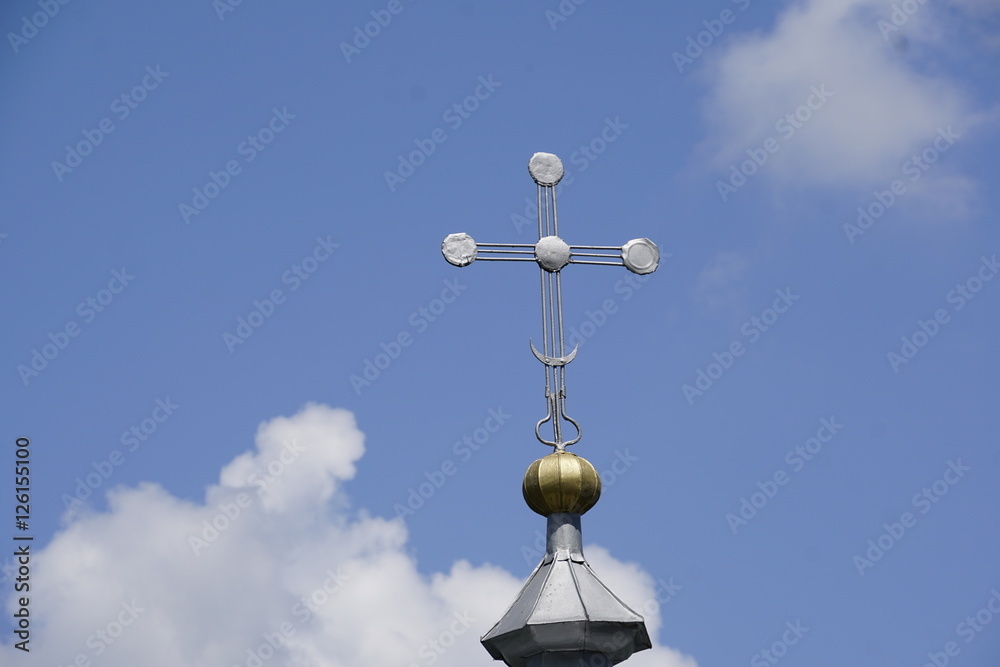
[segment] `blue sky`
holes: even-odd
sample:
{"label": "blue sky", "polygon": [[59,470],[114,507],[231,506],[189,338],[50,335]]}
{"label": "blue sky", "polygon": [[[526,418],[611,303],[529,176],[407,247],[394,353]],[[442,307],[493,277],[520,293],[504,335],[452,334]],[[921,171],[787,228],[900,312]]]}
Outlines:
{"label": "blue sky", "polygon": [[[582,520],[587,553],[598,574],[646,618],[657,646],[628,665],[764,665],[994,665],[1000,654],[998,501],[998,307],[997,94],[1000,17],[996,3],[847,0],[783,3],[431,2],[267,3],[51,3],[11,2],[0,15],[4,30],[1,179],[6,193],[0,240],[4,314],[3,379],[5,470],[19,436],[31,441],[32,629],[30,655],[3,638],[2,664],[246,665],[270,632],[284,637],[264,665],[489,665],[478,638],[503,612],[537,561],[543,519],[526,508],[518,488],[526,466],[546,452],[531,431],[544,412],[543,373],[526,342],[539,337],[536,269],[515,263],[450,267],[438,251],[444,235],[463,231],[484,242],[532,243],[535,188],[524,167],[537,150],[561,155],[568,173],[558,195],[562,236],[572,244],[614,245],[649,236],[665,254],[658,271],[643,281],[616,267],[570,266],[564,271],[565,320],[583,342],[568,375],[568,409],[584,426],[576,451],[603,472],[605,495]],[[3,509],[13,538],[12,478],[6,476]],[[336,579],[306,615],[294,605]],[[16,608],[12,577],[4,576],[7,624]],[[204,526],[214,520],[228,527],[208,542]]]}

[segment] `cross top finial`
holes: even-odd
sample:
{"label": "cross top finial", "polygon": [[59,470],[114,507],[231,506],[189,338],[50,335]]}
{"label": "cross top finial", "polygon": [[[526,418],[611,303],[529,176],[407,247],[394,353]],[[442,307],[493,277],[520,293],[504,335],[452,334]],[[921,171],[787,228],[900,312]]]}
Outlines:
{"label": "cross top finial", "polygon": [[[636,274],[649,274],[657,269],[660,257],[658,247],[647,238],[634,239],[622,246],[597,246],[569,245],[560,236],[556,202],[557,186],[564,174],[563,164],[556,155],[542,152],[533,155],[528,164],[529,173],[537,184],[538,240],[535,244],[505,244],[477,243],[466,233],[449,234],[442,243],[442,253],[448,262],[459,267],[467,266],[478,259],[485,261],[535,261],[540,268],[542,319],[542,352],[528,339],[532,352],[545,367],[546,416],[536,424],[535,433],[538,440],[560,452],[579,441],[582,434],[579,424],[566,413],[566,366],[576,357],[578,345],[566,355],[563,326],[561,270],[569,264],[582,264],[624,266]],[[567,441],[563,438],[563,422],[574,426],[576,436]],[[551,424],[552,438],[543,437],[541,430],[545,423]]]}

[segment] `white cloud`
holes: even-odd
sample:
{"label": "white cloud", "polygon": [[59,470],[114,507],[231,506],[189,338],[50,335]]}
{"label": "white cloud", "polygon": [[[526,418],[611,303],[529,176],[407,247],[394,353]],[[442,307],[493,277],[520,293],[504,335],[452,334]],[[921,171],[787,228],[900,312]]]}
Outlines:
{"label": "white cloud", "polygon": [[[524,582],[499,567],[456,561],[449,571],[423,576],[407,550],[407,533],[402,523],[347,511],[342,481],[352,478],[365,448],[351,412],[309,404],[295,416],[270,420],[258,428],[255,450],[239,456],[222,469],[219,483],[206,489],[206,503],[182,502],[154,483],[111,489],[106,512],[82,511],[67,517],[67,526],[32,560],[32,665],[98,664],[104,667],[211,667],[284,665],[322,667],[404,667],[434,664],[445,667],[494,664],[477,639],[501,616]],[[596,571],[628,602],[640,608],[658,596],[653,579],[636,565],[621,563],[599,547],[588,546]],[[695,662],[663,646],[635,655],[629,664],[638,667],[695,667]],[[25,656],[8,644],[0,646],[0,664],[15,664]],[[659,610],[645,609],[652,634],[660,625]],[[271,465],[270,480],[261,476]],[[13,598],[5,606],[13,612]]]}
{"label": "white cloud", "polygon": [[746,276],[753,263],[751,257],[746,253],[723,251],[716,254],[701,271],[694,289],[694,299],[710,311],[737,306],[747,292]]}
{"label": "white cloud", "polygon": [[[331,498],[336,481],[352,479],[356,471],[354,464],[364,453],[363,436],[357,429],[352,415],[344,411],[334,411],[318,405],[308,405],[293,418],[278,417],[260,425],[256,437],[256,453],[247,452],[230,462],[220,473],[220,490],[224,493],[247,486],[265,491],[260,500],[267,510],[282,513],[315,505]],[[279,475],[282,482],[270,488],[267,479]],[[339,446],[328,446],[331,441]]]}
{"label": "white cloud", "polygon": [[[938,128],[952,127],[966,140],[987,115],[967,98],[960,83],[941,73],[929,73],[925,59],[907,58],[878,29],[877,18],[890,16],[892,3],[875,0],[812,0],[794,3],[779,16],[772,31],[733,36],[730,44],[709,55],[704,75],[710,88],[704,107],[709,138],[701,148],[706,162],[726,178],[732,166],[748,158],[746,151],[760,148],[769,136],[776,139],[778,148],[759,171],[776,184],[844,186],[854,188],[885,187],[900,174],[904,161],[933,143]],[[942,30],[931,30],[945,10],[926,3],[903,27],[911,42],[929,43],[946,39]],[[813,92],[824,87],[833,95],[820,105],[813,96],[814,109],[801,113],[800,120],[778,128],[777,123],[806,104]],[[927,172],[924,184],[946,177],[953,182],[947,192],[968,191],[968,186],[956,188],[951,166],[938,166]],[[933,188],[924,188],[922,197],[933,193]]]}

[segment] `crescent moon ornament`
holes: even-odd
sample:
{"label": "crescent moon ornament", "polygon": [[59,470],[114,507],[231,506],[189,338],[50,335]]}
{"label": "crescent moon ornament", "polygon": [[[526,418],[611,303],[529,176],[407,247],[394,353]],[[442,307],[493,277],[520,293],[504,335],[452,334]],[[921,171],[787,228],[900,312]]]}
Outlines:
{"label": "crescent moon ornament", "polygon": [[569,354],[561,357],[553,357],[542,354],[534,347],[533,342],[529,338],[529,344],[534,355],[537,359],[547,366],[552,367],[559,367],[564,366],[573,361],[578,351],[579,345],[578,343]]}

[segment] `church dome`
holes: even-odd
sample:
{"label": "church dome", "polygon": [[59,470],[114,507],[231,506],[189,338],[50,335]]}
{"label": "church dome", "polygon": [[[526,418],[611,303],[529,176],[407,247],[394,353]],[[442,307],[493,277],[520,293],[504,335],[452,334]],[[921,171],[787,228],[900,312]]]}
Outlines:
{"label": "church dome", "polygon": [[587,460],[572,453],[564,451],[557,451],[531,463],[525,475],[522,489],[524,498],[530,509],[544,516],[562,512],[581,514],[585,513],[597,503],[601,492],[601,480],[595,468]]}

